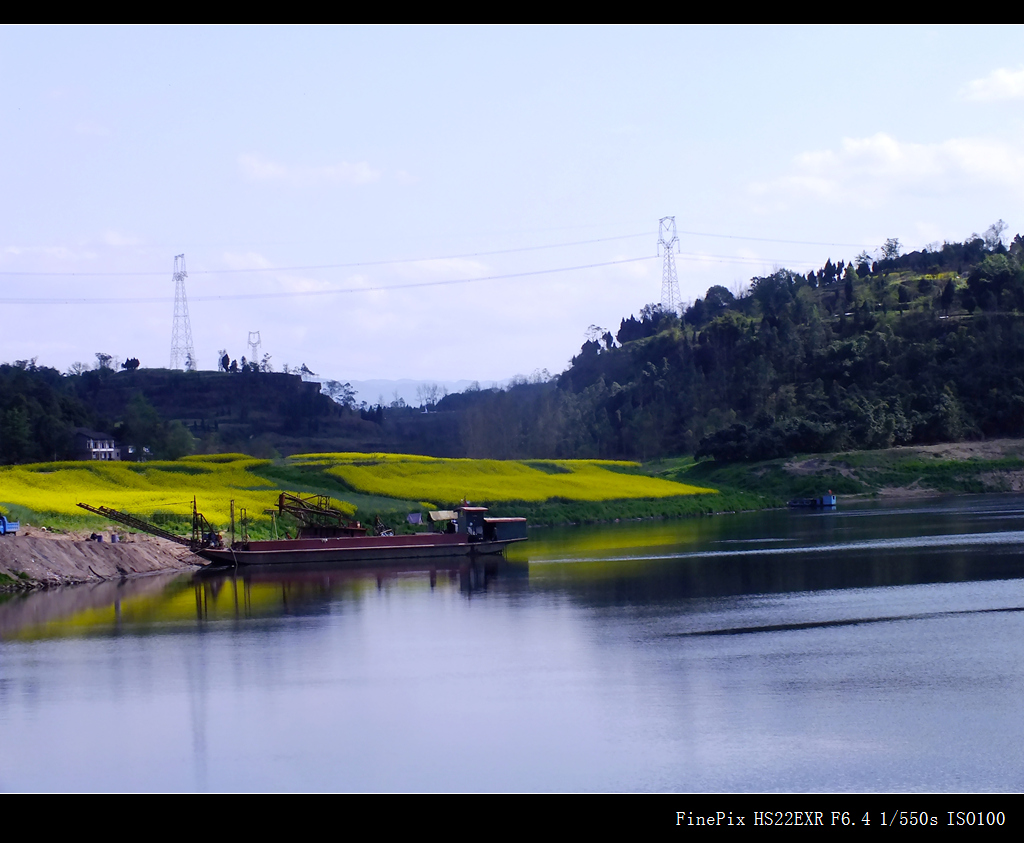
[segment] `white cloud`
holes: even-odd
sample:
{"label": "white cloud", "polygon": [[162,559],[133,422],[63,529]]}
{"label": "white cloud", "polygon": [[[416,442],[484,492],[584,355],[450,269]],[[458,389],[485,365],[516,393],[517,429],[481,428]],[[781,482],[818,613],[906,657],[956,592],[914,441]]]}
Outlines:
{"label": "white cloud", "polygon": [[[627,277],[635,281],[652,279],[660,275],[662,263],[660,259],[659,261],[635,261],[624,263],[612,268],[615,274]],[[634,256],[621,253],[612,256],[612,261],[626,261]],[[679,255],[675,261],[679,263]]]}
{"label": "white cloud", "polygon": [[234,270],[251,269],[265,269],[274,266],[266,257],[259,253],[255,252],[237,253],[225,252],[222,256],[227,268]]}
{"label": "white cloud", "polygon": [[[252,275],[243,276],[245,288],[251,292],[258,293],[307,293],[327,290],[337,286],[335,283],[298,274],[289,270],[271,271],[275,265],[261,253],[252,251],[243,253],[224,252],[223,257],[226,268],[237,271],[254,270]],[[237,278],[233,283],[229,277],[220,279],[237,288]]]}
{"label": "white cloud", "polygon": [[438,258],[394,265],[394,274],[409,280],[435,281],[440,280],[453,280],[477,277],[492,274],[494,270],[483,262],[469,258]]}
{"label": "white cloud", "polygon": [[255,154],[244,154],[239,156],[238,163],[244,175],[249,179],[256,180],[287,179],[290,171],[285,167]]}
{"label": "white cloud", "polygon": [[116,247],[140,245],[141,241],[140,239],[131,235],[125,234],[116,230],[110,229],[105,232],[102,236],[103,242],[107,245]]}
{"label": "white cloud", "polygon": [[[34,246],[28,246],[8,245],[3,248],[3,254],[21,256],[41,256],[45,258],[53,258],[64,262],[87,261],[94,261],[98,256],[97,252],[80,243],[81,249],[63,245],[38,247]],[[59,271],[67,271],[65,267],[61,267]]]}
{"label": "white cloud", "polygon": [[305,167],[282,164],[255,153],[248,153],[239,156],[238,162],[243,175],[250,180],[259,181],[282,181],[294,184],[332,183],[364,184],[378,180],[381,175],[380,171],[374,169],[366,161],[353,163],[344,161],[339,163],[318,167]]}
{"label": "white cloud", "polygon": [[995,70],[986,77],[971,81],[961,92],[962,98],[974,101],[989,101],[1024,98],[1024,68],[1012,70],[1001,68]]}
{"label": "white cloud", "polygon": [[292,293],[305,293],[322,291],[334,288],[336,285],[328,281],[292,274],[280,274],[276,278],[284,291]]}
{"label": "white cloud", "polygon": [[980,138],[956,138],[937,143],[922,144],[900,141],[882,132],[867,138],[843,138],[839,149],[807,152],[797,155],[792,173],[774,180],[750,185],[754,195],[785,205],[788,199],[813,197],[828,201],[859,204],[868,207],[880,205],[896,194],[925,195],[945,194],[961,189],[981,186],[1016,187],[1024,186],[1024,150],[1002,141]]}
{"label": "white cloud", "polygon": [[107,137],[111,135],[109,128],[94,121],[83,121],[76,124],[74,129],[77,134],[89,136],[103,137]]}

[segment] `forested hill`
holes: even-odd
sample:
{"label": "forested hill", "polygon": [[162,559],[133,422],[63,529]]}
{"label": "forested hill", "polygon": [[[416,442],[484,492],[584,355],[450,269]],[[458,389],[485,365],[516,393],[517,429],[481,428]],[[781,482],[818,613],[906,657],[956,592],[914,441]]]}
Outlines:
{"label": "forested hill", "polygon": [[713,287],[680,317],[649,304],[638,316],[623,320],[617,332],[594,333],[555,384],[513,386],[508,392],[449,397],[448,403],[462,402],[470,455],[652,458],[661,455],[695,453],[725,460],[770,458],[789,454],[1024,434],[1024,242],[1019,234],[1007,249],[999,224],[981,236],[900,256],[897,241],[887,242],[884,259],[873,262],[863,253],[854,263],[831,263],[805,276],[785,269],[753,280],[740,298],[722,287]]}
{"label": "forested hill", "polygon": [[190,451],[242,451],[259,455],[323,450],[365,450],[492,458],[650,458],[692,454],[724,460],[765,459],[793,454],[1024,435],[1024,239],[1018,234],[1007,248],[998,223],[983,236],[905,254],[890,240],[878,262],[864,254],[803,275],[785,269],[754,279],[740,296],[716,285],[679,315],[651,304],[613,330],[595,329],[565,372],[554,378],[517,379],[507,390],[476,390],[450,395],[430,407],[355,407],[349,389],[342,407],[293,375],[249,369],[240,373],[102,369],[62,374],[27,361],[0,365],[0,464],[69,457],[74,426],[106,428],[124,444],[150,442],[154,455],[173,456]]}
{"label": "forested hill", "polygon": [[340,405],[321,393],[319,384],[303,382],[298,375],[261,371],[255,367],[236,372],[205,372],[139,368],[116,372],[108,365],[108,355],[96,355],[105,359],[96,369],[62,373],[27,360],[0,365],[0,464],[46,461],[74,458],[74,429],[80,426],[115,436],[117,444],[136,447],[135,457],[174,458],[193,452],[244,452],[263,457],[306,450],[381,450],[381,426],[365,420],[351,408]]}

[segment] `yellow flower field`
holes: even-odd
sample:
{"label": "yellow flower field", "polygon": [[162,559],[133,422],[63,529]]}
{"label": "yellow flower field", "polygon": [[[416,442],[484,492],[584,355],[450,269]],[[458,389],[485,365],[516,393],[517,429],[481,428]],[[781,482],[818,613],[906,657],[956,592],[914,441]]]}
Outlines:
{"label": "yellow flower field", "polygon": [[[235,500],[236,509],[247,508],[250,517],[261,518],[264,509],[276,507],[280,488],[253,473],[254,468],[269,465],[269,461],[235,454],[191,457],[172,462],[154,461],[144,463],[88,461],[36,464],[0,468],[0,504],[16,504],[40,513],[81,516],[85,514],[77,502],[109,507],[148,518],[158,512],[191,516],[193,494],[197,499],[198,507],[212,523],[226,524],[230,517],[230,500]],[[355,512],[353,505],[335,503],[347,512]]]}
{"label": "yellow flower field", "polygon": [[614,468],[633,467],[636,463],[593,460],[494,460],[448,459],[409,455],[340,453],[298,455],[290,459],[298,464],[316,465],[361,493],[416,500],[429,500],[452,505],[465,499],[476,502],[524,501],[541,502],[556,498],[577,501],[603,501],[634,498],[658,498],[707,493],[716,491],[647,476],[622,473]]}
{"label": "yellow flower field", "polygon": [[[253,523],[267,520],[263,510],[276,508],[279,492],[299,488],[316,489],[321,475],[324,489],[336,488],[339,480],[357,493],[394,499],[397,507],[419,500],[426,509],[452,506],[463,500],[486,504],[510,501],[541,502],[551,500],[596,502],[625,499],[674,497],[715,491],[622,471],[636,463],[589,460],[538,460],[516,461],[445,459],[412,455],[341,453],[299,455],[277,463],[237,454],[188,457],[173,462],[153,461],[144,463],[87,461],[0,467],[0,511],[16,505],[37,513],[65,517],[87,517],[77,502],[109,507],[148,519],[159,513],[189,517],[194,495],[199,509],[215,526],[228,524],[230,501],[235,500],[236,514],[244,507]],[[334,497],[333,506],[349,515],[355,515],[356,505]],[[271,481],[259,475],[267,468],[280,480]],[[368,505],[388,509],[387,501]],[[293,475],[297,486],[283,485]]]}

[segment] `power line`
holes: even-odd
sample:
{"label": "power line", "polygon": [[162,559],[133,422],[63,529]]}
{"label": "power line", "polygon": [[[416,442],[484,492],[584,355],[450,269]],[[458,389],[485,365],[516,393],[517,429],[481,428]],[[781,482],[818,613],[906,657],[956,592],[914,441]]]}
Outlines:
{"label": "power line", "polygon": [[819,261],[815,261],[769,258],[718,255],[703,253],[680,253],[680,257],[698,262],[711,261],[722,263],[733,263],[746,265],[761,266],[769,264],[789,267],[800,266],[816,267],[821,265]]}
{"label": "power line", "polygon": [[690,231],[681,231],[677,233],[688,235],[726,239],[761,242],[778,243],[796,245],[827,246],[841,248],[855,248],[862,249],[877,248],[877,244],[873,245],[827,242],[794,240],[771,238],[766,238],[738,235],[732,235]]}
{"label": "power line", "polygon": [[[192,301],[224,301],[293,298],[386,291],[512,279],[604,267],[655,259],[656,254],[632,258],[574,266],[468,278],[363,287],[334,288],[310,291],[286,291],[266,293],[246,293],[192,296]],[[25,298],[5,297],[4,303],[10,305],[103,305],[165,303],[168,299],[161,297],[75,298],[58,297],[52,298]],[[680,253],[680,258],[698,262],[734,263],[751,266],[777,265],[790,267],[799,266],[817,267],[818,262],[718,255],[702,253]]]}
{"label": "power line", "polygon": [[[646,237],[650,233],[637,233],[575,241],[440,256],[324,264],[246,268],[240,269],[192,270],[191,275],[220,275],[341,269],[405,264],[492,256],[593,244]],[[861,249],[876,248],[862,244],[809,241],[690,231],[678,231],[684,235],[744,241]],[[150,271],[128,272],[77,272],[0,270],[0,276],[51,277],[132,277],[163,276],[163,272]],[[726,256],[709,256],[743,263],[743,259]]]}
{"label": "power line", "polygon": [[[286,291],[266,293],[246,293],[192,296],[192,301],[222,301],[317,297],[334,295],[376,292],[473,283],[544,275],[654,260],[656,255],[638,257],[581,265],[523,272],[455,279],[366,287],[333,288],[324,290],[302,291]],[[61,298],[14,298],[4,297],[4,304],[102,305],[166,303],[167,299],[163,297],[115,298],[85,298],[81,299]]]}
{"label": "power line", "polygon": [[[211,275],[298,271],[353,268],[427,262],[499,255],[616,241],[650,236],[646,233],[607,237],[562,243],[541,245],[422,258],[411,258],[329,264],[271,267],[258,267],[242,269],[194,270],[191,275]],[[0,276],[77,277],[133,277],[163,275],[165,273],[148,271],[134,272],[66,272],[0,271]]]}

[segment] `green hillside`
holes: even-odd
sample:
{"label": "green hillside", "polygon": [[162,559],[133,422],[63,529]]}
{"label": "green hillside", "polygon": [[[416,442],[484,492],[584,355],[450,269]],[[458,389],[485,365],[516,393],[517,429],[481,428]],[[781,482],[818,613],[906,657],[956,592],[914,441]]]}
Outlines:
{"label": "green hillside", "polygon": [[773,459],[787,455],[1020,436],[1024,433],[1024,240],[1018,235],[1007,248],[996,224],[984,236],[905,254],[890,240],[885,259],[832,263],[804,275],[784,269],[753,279],[740,296],[715,286],[678,316],[653,305],[585,343],[567,371],[550,384],[522,384],[507,391],[451,396],[440,404],[457,406],[469,422],[465,442],[469,455],[586,457],[647,459],[689,454],[725,461]]}

